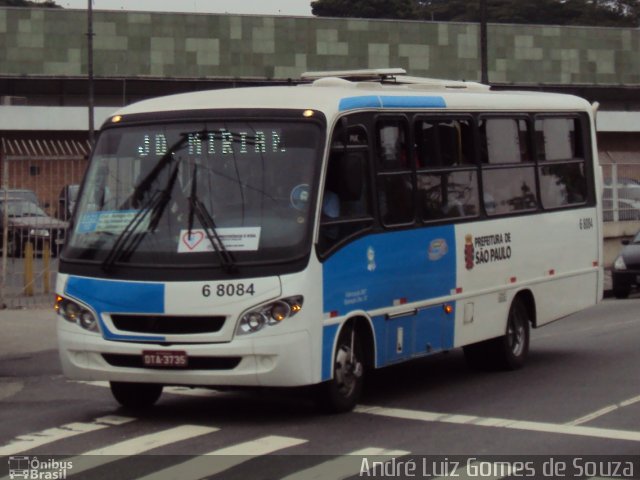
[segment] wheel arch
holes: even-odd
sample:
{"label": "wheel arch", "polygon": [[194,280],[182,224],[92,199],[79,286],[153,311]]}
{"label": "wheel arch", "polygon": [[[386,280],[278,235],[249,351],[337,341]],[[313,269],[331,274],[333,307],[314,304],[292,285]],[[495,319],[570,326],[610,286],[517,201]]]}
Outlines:
{"label": "wheel arch", "polygon": [[[361,339],[364,352],[365,368],[369,370],[376,368],[376,357],[377,347],[373,324],[369,316],[362,312],[358,312],[353,314],[343,321],[334,338],[332,350],[332,358],[335,356],[339,338],[346,329],[355,327],[356,333]],[[332,364],[331,371],[331,378],[334,374],[334,369]]]}
{"label": "wheel arch", "polygon": [[525,289],[518,292],[514,297],[512,303],[517,300],[522,301],[526,308],[529,315],[529,319],[532,327],[535,328],[537,327],[537,317],[535,297],[530,289]]}

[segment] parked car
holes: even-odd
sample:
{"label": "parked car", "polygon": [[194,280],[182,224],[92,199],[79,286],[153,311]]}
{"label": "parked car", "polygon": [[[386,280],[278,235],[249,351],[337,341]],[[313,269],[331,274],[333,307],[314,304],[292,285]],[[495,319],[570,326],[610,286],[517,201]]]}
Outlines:
{"label": "parked car", "polygon": [[625,239],[622,243],[623,247],[613,264],[612,273],[612,287],[615,297],[620,298],[627,298],[632,288],[640,285],[640,232],[638,232],[631,241]]}
{"label": "parked car", "polygon": [[21,199],[30,201],[38,205],[41,205],[34,191],[26,189],[6,189],[0,188],[0,200],[2,200],[6,197],[13,199]]}
{"label": "parked car", "polygon": [[6,210],[8,232],[7,243],[8,256],[19,257],[23,256],[26,245],[31,241],[36,253],[42,253],[46,241],[53,256],[57,255],[63,246],[68,223],[51,217],[35,202],[19,198],[0,198],[0,231],[3,231],[5,214]]}
{"label": "parked car", "polygon": [[79,184],[71,184],[63,187],[59,194],[56,215],[60,220],[68,221],[71,217],[75,208],[80,186]]}

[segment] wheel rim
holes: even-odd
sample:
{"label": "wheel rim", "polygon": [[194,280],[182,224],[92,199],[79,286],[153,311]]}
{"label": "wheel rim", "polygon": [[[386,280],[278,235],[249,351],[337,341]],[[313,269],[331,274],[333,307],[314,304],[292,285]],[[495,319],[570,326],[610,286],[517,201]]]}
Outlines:
{"label": "wheel rim", "polygon": [[523,318],[519,308],[515,308],[508,323],[507,339],[510,350],[515,357],[522,355],[526,344],[526,319]]}
{"label": "wheel rim", "polygon": [[362,376],[363,370],[362,364],[349,347],[345,345],[341,345],[336,354],[335,369],[335,380],[339,391],[342,396],[347,397],[351,396],[355,391]]}

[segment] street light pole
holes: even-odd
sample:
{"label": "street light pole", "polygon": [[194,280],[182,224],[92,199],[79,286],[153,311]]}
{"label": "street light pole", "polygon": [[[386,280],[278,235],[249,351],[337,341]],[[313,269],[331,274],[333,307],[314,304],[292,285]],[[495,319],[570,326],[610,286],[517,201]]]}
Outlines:
{"label": "street light pole", "polygon": [[89,120],[89,140],[92,149],[95,141],[94,126],[94,95],[93,60],[93,17],[92,4],[93,0],[88,0],[88,29],[87,36],[88,58],[88,64],[87,68],[88,76],[88,98]]}
{"label": "street light pole", "polygon": [[480,45],[481,67],[481,83],[485,84],[489,84],[488,71],[488,50],[487,27],[487,9],[486,0],[479,0],[480,4]]}

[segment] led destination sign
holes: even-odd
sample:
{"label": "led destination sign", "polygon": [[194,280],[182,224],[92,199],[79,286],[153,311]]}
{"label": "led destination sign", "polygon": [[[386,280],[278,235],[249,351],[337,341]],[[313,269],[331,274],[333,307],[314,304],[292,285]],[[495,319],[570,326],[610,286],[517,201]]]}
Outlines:
{"label": "led destination sign", "polygon": [[[185,147],[189,155],[235,155],[269,153],[282,153],[286,152],[281,134],[276,131],[265,131],[257,130],[252,132],[242,131],[233,132],[225,129],[220,129],[216,131],[210,131],[187,133],[187,137]],[[163,133],[145,133],[142,140],[136,150],[139,157],[164,156],[174,142]]]}

